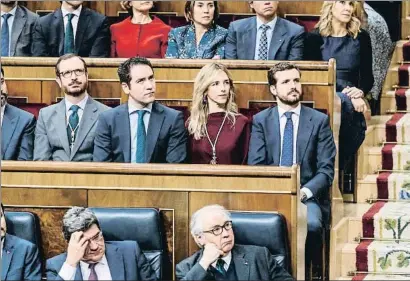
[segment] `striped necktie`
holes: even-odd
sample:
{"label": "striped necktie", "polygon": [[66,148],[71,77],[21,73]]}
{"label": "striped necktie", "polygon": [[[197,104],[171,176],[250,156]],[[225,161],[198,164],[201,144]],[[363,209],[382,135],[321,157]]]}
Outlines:
{"label": "striped necktie", "polygon": [[10,37],[9,30],[8,19],[13,15],[11,14],[7,13],[2,15],[3,21],[2,27],[1,30],[1,56],[9,56],[9,51]]}

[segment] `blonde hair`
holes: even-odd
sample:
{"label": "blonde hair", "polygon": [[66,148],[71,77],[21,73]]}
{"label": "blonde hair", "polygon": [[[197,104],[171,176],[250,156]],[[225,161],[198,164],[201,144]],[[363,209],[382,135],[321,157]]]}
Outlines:
{"label": "blonde hair", "polygon": [[[333,18],[332,9],[336,2],[337,1],[324,1],[321,10],[321,14],[319,22],[314,26],[319,29],[320,34],[325,37],[331,36],[333,32],[332,20]],[[354,5],[354,9],[351,20],[346,25],[348,35],[356,39],[360,31],[361,23],[357,16],[357,5],[356,1],[352,1]]]}
{"label": "blonde hair", "polygon": [[223,71],[228,76],[230,87],[228,98],[225,108],[228,120],[234,125],[236,120],[235,116],[238,114],[238,108],[234,100],[235,96],[232,76],[224,64],[215,63],[211,63],[204,66],[197,75],[194,82],[193,99],[192,98],[191,114],[188,120],[188,131],[190,135],[193,135],[195,140],[199,140],[206,135],[206,127],[209,110],[207,99],[207,92],[210,85],[214,82],[215,78],[219,71]]}

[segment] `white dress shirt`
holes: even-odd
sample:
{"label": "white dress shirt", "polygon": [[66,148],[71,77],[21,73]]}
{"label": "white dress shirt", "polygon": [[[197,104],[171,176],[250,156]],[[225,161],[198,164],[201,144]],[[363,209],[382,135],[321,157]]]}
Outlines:
{"label": "white dress shirt", "polygon": [[[259,53],[258,53],[260,41],[261,39],[262,31],[261,27],[264,23],[257,17],[256,18],[257,28],[256,41],[255,50],[255,54],[254,59],[258,61],[258,57]],[[269,54],[269,50],[272,37],[273,33],[277,20],[277,16],[275,16],[275,18],[271,21],[265,24],[266,25],[270,26],[269,27],[266,32],[267,38],[267,44],[268,56]]]}
{"label": "white dress shirt", "polygon": [[[79,126],[81,123],[81,121],[83,114],[88,98],[88,95],[87,92],[85,96],[77,105],[80,107],[77,113],[78,113],[79,119]],[[66,126],[68,126],[69,118],[73,112],[70,109],[73,104],[74,103],[69,102],[65,97],[64,102],[65,100],[66,110]]]}
{"label": "white dress shirt", "polygon": [[[9,55],[10,53],[11,38],[12,34],[12,28],[14,21],[17,8],[17,4],[8,14],[9,14],[13,15],[9,17],[7,23],[8,23],[9,33]],[[3,17],[1,17],[1,28],[3,24]],[[7,13],[1,11],[1,16],[2,16]]]}
{"label": "white dress shirt", "polygon": [[152,109],[152,103],[150,104],[146,107],[142,109],[137,109],[132,103],[128,102],[129,117],[130,121],[131,143],[131,163],[135,163],[136,161],[137,142],[138,122],[138,115],[137,111],[140,110],[144,110],[148,112],[143,115],[146,134],[147,132]]}
{"label": "white dress shirt", "polygon": [[64,30],[65,32],[68,22],[68,14],[70,13],[74,14],[74,17],[73,17],[71,22],[73,27],[74,42],[75,44],[75,41],[77,30],[80,14],[82,9],[82,5],[80,5],[79,8],[78,8],[72,12],[68,11],[62,7],[61,7],[64,23]]}
{"label": "white dress shirt", "polygon": [[[105,255],[104,255],[101,260],[97,263],[95,267],[95,271],[98,277],[98,280],[112,280],[112,278],[106,257]],[[73,267],[65,262],[64,263],[62,267],[59,272],[59,276],[64,280],[74,280],[76,275],[77,267]],[[89,267],[89,264],[82,261],[80,261],[80,263],[81,273],[84,281],[88,280],[91,271]]]}
{"label": "white dress shirt", "polygon": [[[297,142],[297,138],[301,108],[301,104],[300,103],[297,107],[291,110],[289,110],[295,114],[292,114],[293,132],[293,164],[296,164],[297,148],[296,146]],[[280,120],[280,152],[281,150],[280,156],[280,160],[281,162],[283,143],[284,132],[287,120],[287,118],[285,115],[286,111],[283,109],[278,105],[278,112]],[[304,187],[301,190],[307,195],[307,199],[311,198],[313,195],[311,191],[308,188]]]}
{"label": "white dress shirt", "polygon": [[[232,259],[232,253],[230,252],[224,257],[222,257],[222,261],[223,259],[225,263],[224,266],[225,271],[228,271],[228,269],[230,265],[230,263]],[[216,266],[217,260],[211,265],[215,268],[216,268]]]}
{"label": "white dress shirt", "polygon": [[1,126],[0,127],[2,127],[3,120],[4,116],[5,108],[6,104],[4,104],[1,108]]}

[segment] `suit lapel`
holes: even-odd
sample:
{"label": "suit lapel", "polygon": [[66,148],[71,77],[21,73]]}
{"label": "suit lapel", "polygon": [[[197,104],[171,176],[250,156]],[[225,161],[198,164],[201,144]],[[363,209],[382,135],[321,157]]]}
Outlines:
{"label": "suit lapel", "polygon": [[12,28],[11,40],[10,45],[10,52],[11,56],[14,56],[16,47],[17,41],[21,34],[24,26],[27,20],[25,13],[21,10],[23,9],[18,6],[17,7],[15,17]]}
{"label": "suit lapel", "polygon": [[6,236],[4,242],[5,242],[4,247],[2,250],[2,259],[1,276],[1,280],[6,280],[6,279],[9,269],[13,255],[14,251],[14,247],[10,240],[14,239],[9,235],[6,234]]}
{"label": "suit lapel", "polygon": [[[281,149],[280,144],[281,144],[280,137],[280,128],[278,108],[276,105],[275,107],[271,108],[271,111],[269,116],[267,119],[267,124],[265,124],[265,127],[267,131],[267,135],[268,141],[267,139],[268,149],[272,149],[273,164],[271,165],[275,166],[279,166],[280,162],[280,153]],[[268,158],[268,162],[269,164],[269,160]]]}
{"label": "suit lapel", "polygon": [[75,276],[75,280],[83,280],[83,278],[81,268],[80,263],[78,263],[76,272]]}
{"label": "suit lapel", "polygon": [[87,27],[90,25],[89,20],[90,22],[89,13],[87,9],[88,8],[82,7],[82,9],[80,15],[76,32],[75,45],[75,50],[77,54],[78,54],[84,38],[84,34],[86,34]]}
{"label": "suit lapel", "polygon": [[[130,123],[130,119],[128,109],[128,103],[124,103],[126,104],[121,105],[118,111],[117,112],[115,123],[115,128],[118,128],[120,135],[119,139],[120,143],[121,151],[122,149],[123,153],[125,163],[130,163],[131,161],[131,140]],[[124,134],[120,133],[124,132]]]}
{"label": "suit lapel", "polygon": [[249,18],[249,22],[247,27],[245,33],[242,38],[243,42],[242,41],[243,46],[247,46],[246,50],[244,51],[246,52],[245,57],[253,60],[255,56],[256,48],[257,27],[256,22],[256,17]]}
{"label": "suit lapel", "polygon": [[73,149],[71,153],[70,160],[72,160],[74,156],[83,142],[87,136],[89,132],[97,120],[98,116],[98,110],[97,106],[94,101],[91,97],[88,97],[88,98],[81,120],[77,137],[77,140],[75,141]]}
{"label": "suit lapel", "polygon": [[297,150],[297,157],[296,162],[300,164],[303,160],[306,150],[308,144],[312,133],[313,126],[312,121],[312,117],[307,109],[303,106],[301,106],[301,113],[299,119],[299,123],[297,137],[297,142],[296,146]]}
{"label": "suit lapel", "polygon": [[3,158],[5,154],[13,135],[17,125],[19,118],[19,116],[15,116],[10,112],[10,108],[8,104],[5,107],[5,111],[4,113],[1,134],[2,132],[2,158]]}
{"label": "suit lapel", "polygon": [[70,150],[67,133],[66,109],[65,105],[65,101],[63,98],[57,106],[56,106],[54,114],[55,115],[52,119],[55,129],[56,127],[57,134],[64,149],[68,157],[70,154]]}
{"label": "suit lapel", "polygon": [[106,246],[106,256],[111,275],[113,281],[114,280],[126,280],[125,275],[124,262],[122,254],[120,254],[117,247],[113,245],[107,243]]}
{"label": "suit lapel", "polygon": [[248,262],[245,258],[245,254],[241,249],[240,247],[236,246],[235,246],[232,251],[232,259],[234,262],[236,274],[238,280],[249,280],[250,274],[250,266]]}
{"label": "suit lapel", "polygon": [[152,108],[149,124],[147,132],[146,151],[146,163],[150,163],[151,158],[157,142],[160,131],[162,127],[163,122],[165,118],[165,115],[163,114],[163,110],[159,108],[156,102],[154,102]]}
{"label": "suit lapel", "polygon": [[54,18],[53,27],[51,27],[51,30],[55,30],[54,36],[55,36],[58,43],[58,51],[59,55],[63,55],[64,53],[64,39],[65,33],[64,26],[64,22],[61,8],[58,8],[54,13]]}
{"label": "suit lapel", "polygon": [[269,49],[269,53],[268,57],[270,60],[274,60],[276,55],[276,54],[283,43],[285,36],[287,32],[283,25],[283,22],[281,18],[277,17],[277,21],[274,28]]}

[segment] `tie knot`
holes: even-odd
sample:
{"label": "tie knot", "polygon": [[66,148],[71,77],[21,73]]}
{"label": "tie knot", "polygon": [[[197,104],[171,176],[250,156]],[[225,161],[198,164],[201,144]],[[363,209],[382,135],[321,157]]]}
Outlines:
{"label": "tie knot", "polygon": [[284,115],[285,115],[287,119],[291,119],[293,112],[285,112]]}
{"label": "tie knot", "polygon": [[89,268],[90,270],[94,270],[96,265],[98,264],[96,263],[91,263],[90,265],[89,263]]}
{"label": "tie knot", "polygon": [[78,105],[72,105],[70,108],[70,109],[73,113],[77,113],[80,108]]}
{"label": "tie knot", "polygon": [[10,18],[12,15],[13,14],[7,13],[2,15],[3,19],[7,21],[9,17]]}
{"label": "tie knot", "polygon": [[225,262],[224,260],[220,258],[221,259],[218,259],[216,264],[217,266],[217,268],[224,268]]}
{"label": "tie knot", "polygon": [[262,31],[266,31],[271,27],[269,25],[263,24],[261,26]]}
{"label": "tie knot", "polygon": [[73,13],[69,13],[68,15],[67,13],[68,20],[70,23],[71,21],[75,15]]}
{"label": "tie knot", "polygon": [[138,118],[143,118],[145,114],[147,111],[145,110],[139,110],[137,111],[138,115]]}

